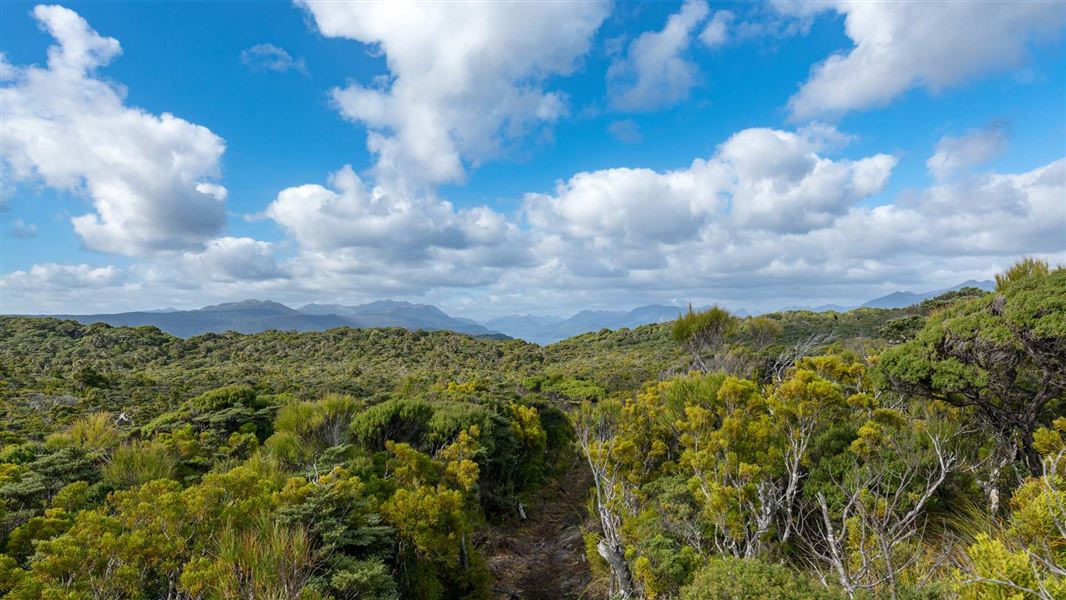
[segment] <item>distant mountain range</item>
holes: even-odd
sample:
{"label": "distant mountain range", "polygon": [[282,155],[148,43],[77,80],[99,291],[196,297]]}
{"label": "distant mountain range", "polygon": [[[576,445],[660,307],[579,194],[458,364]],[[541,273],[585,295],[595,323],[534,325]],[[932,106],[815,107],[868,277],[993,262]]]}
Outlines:
{"label": "distant mountain range", "polygon": [[948,292],[970,287],[992,292],[995,288],[995,282],[988,280],[969,280],[950,288],[918,293],[903,291],[897,291],[868,301],[858,306],[845,306],[834,304],[828,304],[815,307],[807,306],[789,306],[780,310],[785,311],[807,310],[815,312],[827,312],[831,311],[842,312],[856,308],[882,308],[887,309],[908,307]]}
{"label": "distant mountain range", "polygon": [[913,305],[951,291],[956,291],[968,287],[978,288],[987,291],[994,291],[995,283],[989,280],[978,281],[974,280],[969,280],[949,289],[929,291],[924,293],[896,292],[868,301],[860,306],[867,308],[901,308]]}
{"label": "distant mountain range", "polygon": [[449,330],[472,335],[488,335],[495,332],[472,320],[450,316],[434,306],[387,300],[352,306],[332,304],[308,304],[298,310],[306,314],[325,316],[333,315],[349,319],[354,323],[353,327],[369,328],[374,327],[400,327],[413,330]]}
{"label": "distant mountain range", "polygon": [[382,301],[356,306],[310,304],[298,310],[276,302],[255,300],[221,304],[194,310],[147,311],[111,314],[77,315],[53,315],[59,318],[74,320],[83,323],[103,322],[116,326],[132,326],[151,325],[175,336],[188,337],[210,332],[236,331],[243,333],[253,333],[268,330],[322,331],[327,329],[346,326],[356,328],[401,327],[413,330],[449,330],[476,336],[493,335],[492,331],[468,319],[452,318],[434,306],[392,301]]}
{"label": "distant mountain range", "polygon": [[646,305],[627,311],[602,311],[584,310],[566,319],[555,316],[513,315],[496,318],[484,323],[487,327],[510,336],[541,344],[548,344],[583,333],[605,329],[633,328],[641,325],[675,320],[682,309],[676,306],[656,305]]}
{"label": "distant mountain range", "polygon": [[[657,305],[647,305],[628,311],[582,311],[567,319],[556,316],[522,315],[511,315],[500,317],[484,322],[486,327],[510,336],[541,344],[548,344],[583,333],[605,329],[631,328],[645,324],[672,321],[685,309],[677,306]],[[886,308],[904,308],[947,292],[969,287],[974,287],[990,291],[995,288],[993,281],[977,281],[971,280],[948,289],[931,291],[923,293],[897,292],[868,301],[861,307]],[[803,306],[792,306],[781,309],[782,311],[809,310],[816,312],[842,312],[855,308],[833,304],[828,304],[815,307]],[[749,316],[749,312],[742,308],[731,311],[738,316]]]}
{"label": "distant mountain range", "polygon": [[[450,316],[435,306],[388,300],[353,306],[333,304],[309,304],[297,309],[272,301],[247,300],[239,302],[220,304],[193,310],[161,309],[111,314],[73,315],[47,315],[87,323],[103,322],[115,326],[154,326],[175,336],[188,337],[210,332],[238,331],[245,334],[269,330],[319,331],[342,326],[357,328],[399,327],[413,330],[449,330],[474,336],[513,337],[540,344],[548,344],[580,334],[605,329],[633,328],[645,324],[673,321],[683,309],[677,306],[646,305],[628,311],[584,310],[568,318],[539,315],[511,315],[494,318],[481,323],[469,319]],[[948,289],[922,293],[896,292],[871,300],[860,306],[869,308],[903,308],[947,292],[970,286],[992,291],[994,282],[971,280]],[[781,310],[845,311],[854,308],[830,304],[816,307],[792,306]],[[732,311],[740,317],[749,314],[745,309]]]}

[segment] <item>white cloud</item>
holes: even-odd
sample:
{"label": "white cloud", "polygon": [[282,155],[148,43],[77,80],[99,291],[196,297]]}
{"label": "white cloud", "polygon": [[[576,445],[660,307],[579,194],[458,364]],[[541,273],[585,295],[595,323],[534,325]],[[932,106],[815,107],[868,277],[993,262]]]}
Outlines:
{"label": "white cloud", "polygon": [[291,280],[291,265],[276,263],[277,248],[272,244],[247,238],[221,237],[209,241],[203,249],[158,255],[127,267],[48,263],[34,265],[28,269],[14,271],[0,276],[0,313],[54,313],[83,314],[157,308],[165,306],[199,307],[210,303],[268,295],[308,294],[308,287]]}
{"label": "white cloud", "polygon": [[712,18],[703,29],[699,36],[701,42],[708,47],[715,48],[724,45],[730,38],[728,27],[734,19],[734,15],[731,11],[725,10],[720,10],[715,12]]}
{"label": "white cloud", "polygon": [[11,235],[20,239],[28,239],[36,236],[38,228],[35,224],[26,222],[20,218],[16,218],[12,223],[10,229]]}
{"label": "white cloud", "polygon": [[747,129],[731,136],[710,159],[696,159],[688,168],[668,172],[623,168],[580,173],[558,186],[553,195],[531,194],[525,198],[525,211],[532,229],[549,248],[570,241],[581,246],[572,253],[582,261],[602,259],[602,272],[626,274],[626,256],[636,261],[638,269],[667,262],[663,248],[700,241],[710,234],[765,231],[770,235],[801,233],[829,225],[857,202],[880,191],[897,161],[891,156],[877,155],[857,160],[833,160],[817,155],[834,133],[823,129],[788,132],[769,129]]}
{"label": "white cloud", "polygon": [[986,163],[1000,154],[1006,149],[1008,138],[1006,129],[999,125],[992,125],[982,129],[969,132],[961,137],[944,136],[936,146],[936,152],[926,163],[930,171],[939,179],[944,179],[968,168]]}
{"label": "white cloud", "polygon": [[608,127],[608,132],[616,139],[628,143],[634,143],[638,142],[643,138],[638,124],[631,119],[612,121]]}
{"label": "white cloud", "polygon": [[838,0],[800,3],[780,0],[775,5],[783,13],[805,17],[830,9],[845,16],[845,32],[855,46],[845,53],[834,54],[813,68],[809,79],[788,102],[794,118],[803,119],[884,105],[910,89],[920,87],[934,93],[986,74],[1022,66],[1027,53],[1027,46],[1035,39],[1051,35],[1066,27],[1066,6],[1059,2],[870,2]]}
{"label": "white cloud", "polygon": [[825,141],[806,132],[794,133],[765,129],[749,129],[736,134],[719,149],[719,158],[732,177],[731,196],[733,221],[745,228],[781,232],[800,233],[828,225],[858,201],[876,194],[882,189],[897,161],[893,156],[880,154],[858,160],[831,160],[817,155]]}
{"label": "white cloud", "polygon": [[90,311],[173,305],[186,307],[250,297],[269,298],[296,304],[309,301],[357,302],[382,297],[398,297],[440,304],[476,316],[536,310],[631,306],[649,302],[720,302],[757,311],[785,305],[858,302],[897,289],[922,291],[987,277],[1025,254],[1061,261],[1066,251],[1066,158],[1022,173],[972,173],[899,195],[893,204],[871,206],[895,166],[895,158],[884,154],[838,158],[849,138],[831,127],[815,125],[793,131],[758,128],[736,132],[711,154],[675,171],[617,168],[577,173],[547,194],[526,194],[520,214],[510,217],[485,208],[462,210],[431,194],[403,196],[363,183],[349,167],[339,170],[326,185],[306,185],[283,190],[266,213],[286,229],[297,251],[282,263],[277,257],[283,246],[244,238],[218,238],[199,250],[170,254],[127,268],[45,264],[0,277],[9,312]]}
{"label": "white cloud", "polygon": [[687,0],[678,12],[670,16],[662,30],[645,32],[631,42],[624,57],[617,58],[608,69],[607,78],[611,104],[617,109],[629,111],[651,110],[672,105],[687,98],[690,90],[697,83],[698,67],[684,55],[698,26],[706,19],[709,12],[708,4],[703,0]]}
{"label": "white cloud", "polygon": [[428,194],[410,196],[394,192],[382,186],[368,187],[347,165],[330,177],[329,188],[316,184],[309,184],[288,188],[280,192],[264,213],[288,231],[302,247],[315,251],[328,251],[346,248],[360,248],[412,259],[423,258],[433,248],[463,249],[483,245],[491,246],[505,243],[510,227],[502,216],[484,207],[456,210],[447,202]]}
{"label": "white cloud", "polygon": [[209,241],[201,251],[183,253],[178,259],[179,265],[194,279],[229,282],[263,281],[289,278],[288,272],[275,262],[275,249],[272,244],[245,237],[221,237]]}
{"label": "white cloud", "polygon": [[0,286],[9,291],[26,292],[37,294],[49,294],[60,293],[79,294],[88,289],[119,286],[125,281],[126,275],[125,271],[113,266],[96,267],[85,264],[72,265],[53,263],[37,264],[26,270],[17,270],[0,277]]}
{"label": "white cloud", "polygon": [[712,158],[695,160],[688,168],[665,172],[625,168],[580,173],[558,186],[553,195],[528,194],[523,205],[538,266],[514,277],[508,285],[544,286],[556,289],[654,291],[678,295],[695,290],[730,287],[788,255],[780,250],[781,241],[811,235],[819,229],[829,228],[855,208],[856,203],[880,191],[896,162],[893,157],[877,155],[857,160],[830,160],[817,153],[839,143],[842,136],[833,130],[821,127],[797,132],[756,129],[742,130],[723,143]]}
{"label": "white cloud", "polygon": [[95,212],[71,218],[75,230],[88,248],[117,254],[140,255],[156,251],[198,247],[221,229],[224,223],[224,187],[207,182],[218,175],[224,141],[207,129],[166,113],[158,116],[124,105],[125,89],[97,77],[95,72],[121,53],[118,40],[98,35],[77,13],[63,7],[40,5],[32,11],[39,24],[57,40],[48,50],[47,68],[4,66],[4,86],[0,88],[4,109],[0,132],[4,139],[3,157],[14,180],[39,180],[48,186],[87,195]]}
{"label": "white cloud", "polygon": [[244,64],[254,69],[261,70],[269,70],[281,73],[294,70],[303,74],[308,74],[305,62],[302,58],[295,59],[284,49],[269,43],[260,43],[245,49],[241,53],[241,59]]}
{"label": "white cloud", "polygon": [[341,114],[368,127],[367,147],[377,156],[375,175],[378,180],[398,188],[458,181],[465,177],[465,166],[499,155],[508,141],[519,139],[531,129],[554,122],[568,111],[564,93],[542,89],[547,77],[570,74],[587,51],[592,37],[607,13],[607,3],[594,2],[511,3],[304,2],[322,35],[357,40],[384,56],[390,73],[387,81],[370,86],[355,81],[331,93]]}
{"label": "white cloud", "polygon": [[792,132],[750,128],[732,135],[710,159],[697,159],[688,168],[663,172],[646,169],[610,169],[576,174],[550,194],[528,194],[525,204],[531,246],[538,261],[533,268],[506,272],[488,295],[503,304],[522,302],[529,307],[556,302],[630,306],[639,302],[684,300],[721,301],[755,310],[797,303],[857,302],[897,289],[924,290],[950,286],[970,278],[985,279],[1020,256],[1032,254],[1061,261],[1066,251],[1066,159],[1014,175],[986,173],[949,181],[903,195],[893,204],[869,207],[865,201],[881,191],[896,162],[892,156],[876,155],[852,160],[828,158],[822,153],[840,145],[845,136],[821,126]]}

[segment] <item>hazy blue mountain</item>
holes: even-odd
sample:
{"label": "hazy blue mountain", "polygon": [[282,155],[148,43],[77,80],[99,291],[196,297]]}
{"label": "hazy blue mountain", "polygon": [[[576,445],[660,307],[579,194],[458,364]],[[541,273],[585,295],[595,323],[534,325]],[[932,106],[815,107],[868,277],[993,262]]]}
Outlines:
{"label": "hazy blue mountain", "polygon": [[311,304],[297,310],[276,302],[255,300],[247,300],[208,306],[194,310],[180,310],[168,309],[109,314],[71,315],[52,315],[85,323],[103,322],[115,326],[134,326],[151,325],[176,336],[189,337],[210,332],[238,331],[245,334],[269,330],[317,331],[346,326],[355,328],[400,327],[412,330],[450,330],[477,336],[502,336],[469,319],[454,318],[433,306],[391,301],[375,302],[358,306],[324,305]]}
{"label": "hazy blue mountain", "polygon": [[995,282],[991,280],[969,280],[944,291],[956,291],[968,287],[972,287],[987,291],[995,291]]}
{"label": "hazy blue mountain", "polygon": [[351,319],[358,323],[360,327],[401,327],[414,330],[447,330],[474,335],[486,335],[496,332],[469,319],[452,317],[434,306],[397,301],[386,300],[351,306],[332,304],[309,304],[300,308],[300,312],[312,315],[337,315]]}
{"label": "hazy blue mountain", "polygon": [[[514,315],[500,317],[481,323],[465,318],[452,317],[435,306],[388,300],[352,306],[333,304],[309,304],[297,310],[273,301],[247,300],[208,306],[194,310],[178,310],[171,308],[112,314],[52,315],[85,323],[103,322],[116,326],[135,326],[150,325],[177,336],[188,337],[210,332],[234,331],[248,333],[270,330],[318,331],[345,326],[356,328],[400,327],[412,330],[450,330],[474,336],[502,337],[509,336],[541,344],[548,344],[580,334],[605,329],[634,328],[645,324],[671,321],[686,309],[677,306],[659,305],[640,306],[629,311],[613,310],[583,310],[566,319],[554,316]],[[994,282],[970,280],[948,289],[919,293],[899,291],[865,302],[862,307],[897,308],[909,306],[946,292],[968,287],[993,290]],[[844,311],[850,308],[831,304],[817,307],[790,307],[784,310]],[[749,313],[741,309],[732,312],[741,318]]]}
{"label": "hazy blue mountain", "polygon": [[928,297],[932,297],[936,295],[935,293],[916,293],[900,291],[896,291],[881,297],[873,299],[861,305],[863,308],[898,308],[910,306],[919,303]]}
{"label": "hazy blue mountain", "polygon": [[69,319],[84,323],[102,322],[115,326],[134,326],[151,325],[175,336],[188,337],[210,332],[236,331],[243,333],[253,333],[273,329],[303,331],[319,331],[342,326],[358,326],[351,321],[337,315],[317,315],[305,314],[275,302],[252,300],[215,305],[196,310],[161,312],[147,311],[111,314],[77,315],[53,315],[59,318]]}
{"label": "hazy blue mountain", "polygon": [[485,322],[485,326],[508,335],[541,344],[548,344],[580,334],[604,329],[633,328],[641,325],[674,320],[683,309],[675,306],[655,305],[636,307],[629,311],[593,310],[583,310],[566,319],[555,317],[539,317],[531,315],[512,315],[501,317]]}
{"label": "hazy blue mountain", "polygon": [[644,324],[666,322],[675,320],[685,309],[676,306],[656,305],[647,305],[635,308],[624,315],[621,320],[623,326],[631,328]]}
{"label": "hazy blue mountain", "polygon": [[954,291],[967,287],[973,287],[988,291],[994,290],[994,282],[987,280],[980,281],[970,280],[950,288],[919,293],[904,291],[897,291],[869,301],[860,306],[867,308],[901,308],[913,305],[947,292]]}
{"label": "hazy blue mountain", "polygon": [[509,336],[527,340],[537,336],[547,328],[563,321],[562,317],[551,315],[535,315],[526,314],[522,315],[509,315],[492,319],[482,323],[485,327],[505,334]]}
{"label": "hazy blue mountain", "polygon": [[834,304],[825,304],[817,306],[801,305],[793,305],[781,308],[780,312],[799,311],[809,311],[818,313],[823,312],[845,312],[854,308],[853,306],[845,306]]}
{"label": "hazy blue mountain", "polygon": [[[646,324],[672,321],[688,307],[661,305],[646,305],[627,311],[597,310],[583,310],[566,319],[551,316],[511,315],[495,318],[483,323],[487,328],[518,338],[541,344],[548,344],[580,334],[604,329],[633,328]],[[919,293],[899,291],[866,302],[862,307],[887,308],[900,308],[912,305],[946,292],[968,287],[990,290],[994,288],[994,282],[970,280],[948,289]],[[780,310],[787,311],[809,310],[816,312],[845,312],[856,307],[833,304],[825,304],[818,306],[789,306]],[[735,315],[742,318],[751,315],[748,311],[742,308],[730,311]],[[696,307],[701,310],[708,307]]]}

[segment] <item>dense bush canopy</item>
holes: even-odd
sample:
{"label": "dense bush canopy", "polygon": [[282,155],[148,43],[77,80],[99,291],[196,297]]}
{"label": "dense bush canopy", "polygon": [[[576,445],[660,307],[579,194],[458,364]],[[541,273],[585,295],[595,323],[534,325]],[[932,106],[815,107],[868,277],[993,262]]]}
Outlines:
{"label": "dense bush canopy", "polygon": [[[0,593],[10,598],[336,599],[359,598],[490,598],[513,563],[508,536],[532,531],[536,542],[523,581],[575,576],[546,570],[545,564],[570,564],[586,598],[1064,598],[1066,590],[1066,272],[1031,260],[997,278],[997,291],[960,290],[903,310],[860,309],[843,313],[786,312],[741,319],[721,309],[687,313],[674,323],[584,334],[544,348],[516,340],[477,339],[454,333],[340,329],[317,333],[213,334],[182,340],[148,327],[118,328],[39,318],[0,317]],[[537,522],[571,488],[582,510],[572,536],[557,522]],[[576,555],[571,563],[546,556],[546,535],[568,540],[552,552]]]}

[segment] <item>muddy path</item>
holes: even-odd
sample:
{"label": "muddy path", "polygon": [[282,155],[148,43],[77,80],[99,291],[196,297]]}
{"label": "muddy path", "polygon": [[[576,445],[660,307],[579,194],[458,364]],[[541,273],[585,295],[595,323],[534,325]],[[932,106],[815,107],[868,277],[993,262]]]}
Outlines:
{"label": "muddy path", "polygon": [[494,579],[494,597],[500,600],[553,600],[583,597],[591,578],[585,558],[581,527],[587,520],[586,502],[592,483],[591,474],[583,460],[576,458],[568,469],[558,480],[543,487],[525,507],[527,519],[489,531],[482,547],[488,568]]}

